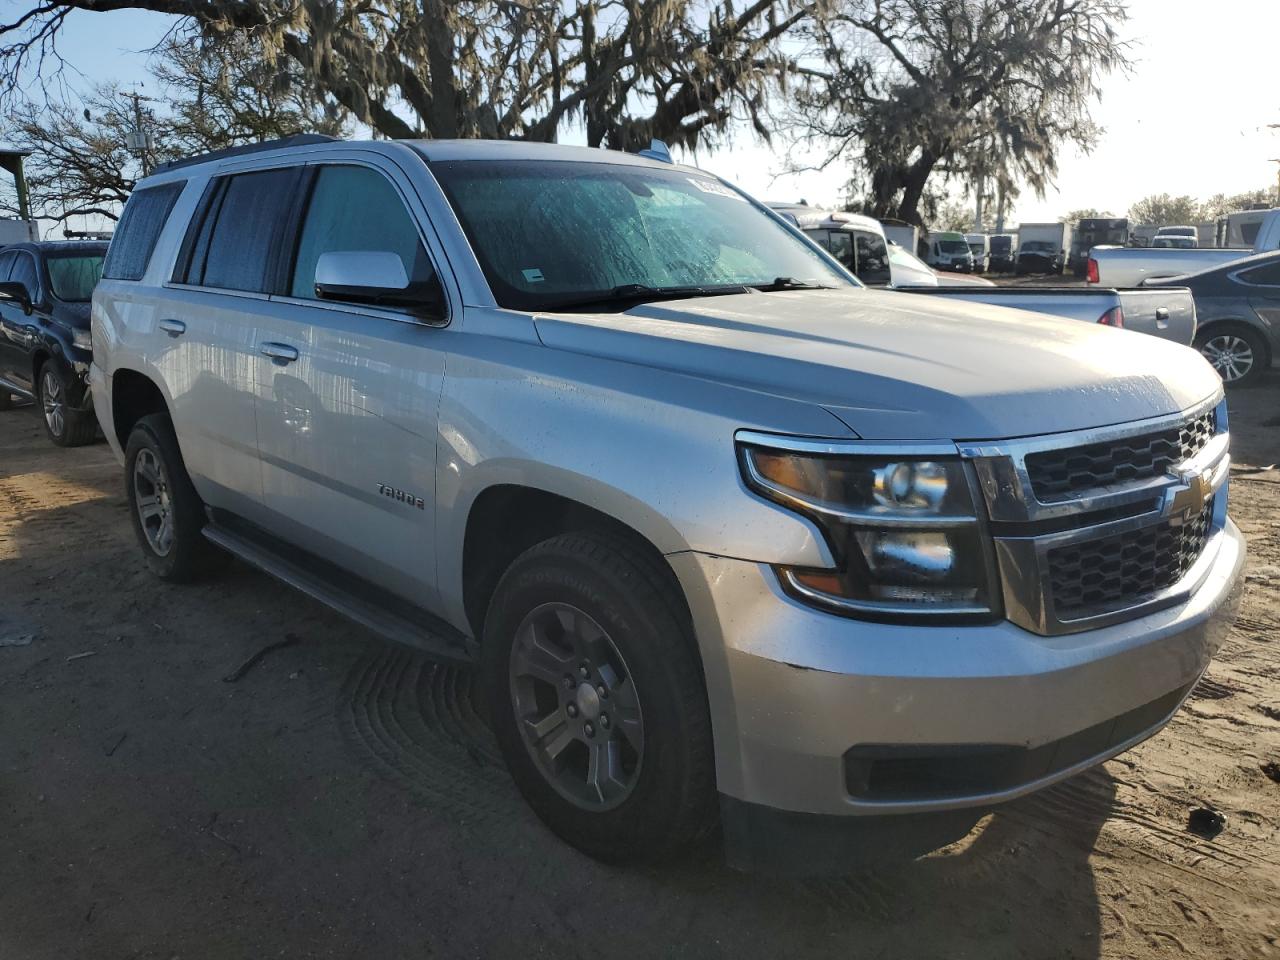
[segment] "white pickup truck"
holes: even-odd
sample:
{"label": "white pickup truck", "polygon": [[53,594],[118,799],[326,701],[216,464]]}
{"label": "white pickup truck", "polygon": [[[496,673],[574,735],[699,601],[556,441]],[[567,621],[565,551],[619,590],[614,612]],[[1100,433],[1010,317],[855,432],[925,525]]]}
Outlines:
{"label": "white pickup truck", "polygon": [[1135,287],[1147,280],[1181,276],[1209,269],[1250,255],[1280,249],[1280,208],[1267,211],[1252,248],[1130,248],[1114,246],[1097,246],[1090,250],[1086,276],[1089,283],[1109,287]]}

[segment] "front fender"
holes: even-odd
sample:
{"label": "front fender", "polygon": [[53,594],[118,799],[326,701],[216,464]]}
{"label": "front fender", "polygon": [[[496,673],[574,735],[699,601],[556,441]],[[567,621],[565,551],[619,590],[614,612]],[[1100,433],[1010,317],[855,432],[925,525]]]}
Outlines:
{"label": "front fender", "polygon": [[831,563],[827,547],[816,529],[806,520],[750,493],[742,482],[734,448],[734,431],[744,428],[819,436],[850,436],[849,429],[820,407],[685,375],[548,348],[540,344],[462,333],[453,336],[441,399],[437,467],[437,559],[442,600],[450,619],[464,624],[462,561],[468,516],[478,496],[495,485],[514,485],[545,491],[586,505],[637,531],[664,554],[696,551],[750,560],[823,566]]}

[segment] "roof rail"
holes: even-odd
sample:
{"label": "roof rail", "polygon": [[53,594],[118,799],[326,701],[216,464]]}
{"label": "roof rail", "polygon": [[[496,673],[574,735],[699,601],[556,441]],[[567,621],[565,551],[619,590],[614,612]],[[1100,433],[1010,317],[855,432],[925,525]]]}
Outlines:
{"label": "roof rail", "polygon": [[293,136],[212,151],[186,158],[161,163],[156,166],[152,173],[159,173],[214,160],[288,147],[334,142],[339,138],[319,134],[298,134]]}

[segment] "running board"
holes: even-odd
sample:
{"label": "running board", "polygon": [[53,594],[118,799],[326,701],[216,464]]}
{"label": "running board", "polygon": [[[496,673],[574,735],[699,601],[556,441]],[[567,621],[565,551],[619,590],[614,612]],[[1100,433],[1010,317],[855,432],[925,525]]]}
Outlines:
{"label": "running board", "polygon": [[14,383],[0,376],[0,388],[24,400],[34,402],[35,398],[32,392],[15,384]]}
{"label": "running board", "polygon": [[[418,611],[424,623],[388,609],[383,603],[360,595],[321,572],[286,558],[270,544],[223,525],[210,522],[202,529],[206,539],[235,556],[391,641],[425,652],[433,658],[457,663],[474,664],[478,658],[478,645],[458,631],[425,611]],[[391,605],[404,604],[397,599]]]}

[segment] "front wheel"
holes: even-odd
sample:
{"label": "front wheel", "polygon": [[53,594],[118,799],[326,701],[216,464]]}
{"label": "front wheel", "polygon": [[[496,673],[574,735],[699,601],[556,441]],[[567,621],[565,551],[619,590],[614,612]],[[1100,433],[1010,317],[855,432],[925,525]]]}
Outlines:
{"label": "front wheel", "polygon": [[79,410],[70,405],[69,398],[73,388],[71,376],[62,363],[50,357],[43,365],[40,371],[37,384],[37,399],[41,408],[46,432],[50,440],[58,446],[69,447],[85,445],[93,442],[97,435],[97,422],[93,414]]}
{"label": "front wheel", "polygon": [[1249,326],[1233,324],[1209,329],[1196,336],[1195,346],[1221,377],[1225,386],[1232,388],[1248,386],[1257,380],[1263,373],[1267,359],[1266,346],[1261,336]]}
{"label": "front wheel", "polygon": [[663,859],[704,835],[715,825],[716,801],[710,719],[695,642],[678,586],[658,562],[623,539],[601,534],[565,534],[536,545],[517,558],[500,581],[486,616],[482,660],[494,729],[510,771],[527,802],[556,835],[594,858],[615,863]]}

